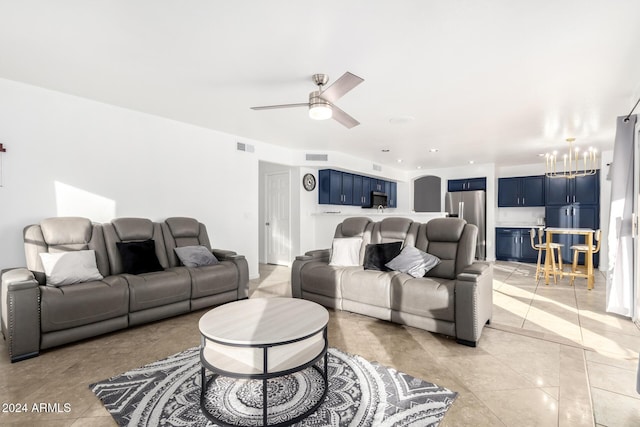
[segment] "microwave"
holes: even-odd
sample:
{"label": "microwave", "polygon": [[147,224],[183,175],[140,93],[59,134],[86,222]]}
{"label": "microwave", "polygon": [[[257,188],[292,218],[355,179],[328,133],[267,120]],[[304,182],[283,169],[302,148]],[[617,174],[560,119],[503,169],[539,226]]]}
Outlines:
{"label": "microwave", "polygon": [[386,193],[384,193],[372,191],[371,194],[370,201],[370,205],[368,206],[364,206],[362,207],[376,208],[380,206],[384,207],[385,209],[388,205],[388,197]]}

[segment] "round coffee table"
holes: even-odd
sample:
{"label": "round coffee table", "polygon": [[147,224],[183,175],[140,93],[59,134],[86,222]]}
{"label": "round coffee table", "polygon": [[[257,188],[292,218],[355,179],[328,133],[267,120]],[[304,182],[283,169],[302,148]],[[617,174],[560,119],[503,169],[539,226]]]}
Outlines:
{"label": "round coffee table", "polygon": [[[262,383],[263,425],[278,426],[290,425],[299,421],[311,414],[320,406],[326,396],[328,388],[327,367],[327,327],[329,316],[325,308],[313,302],[295,298],[255,298],[228,303],[217,307],[204,314],[198,323],[201,336],[201,388],[200,407],[205,416],[213,422],[222,425],[230,425],[212,414],[206,407],[206,391],[218,376],[247,379],[261,379]],[[267,380],[301,371],[311,366],[322,376],[324,387],[320,400],[308,410],[292,419],[275,424],[268,424]],[[213,372],[212,378],[206,381],[206,370]],[[323,370],[316,363],[323,358]]]}

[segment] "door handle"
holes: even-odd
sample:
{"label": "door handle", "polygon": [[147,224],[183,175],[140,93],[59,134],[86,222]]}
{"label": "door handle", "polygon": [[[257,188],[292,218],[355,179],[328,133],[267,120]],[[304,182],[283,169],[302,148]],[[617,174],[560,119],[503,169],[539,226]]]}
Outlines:
{"label": "door handle", "polygon": [[521,198],[517,197],[517,202],[518,206],[520,203],[520,199]]}
{"label": "door handle", "polygon": [[566,198],[566,203],[569,203],[569,195],[567,195]]}
{"label": "door handle", "polygon": [[573,199],[574,204],[576,201],[576,197],[574,194]]}
{"label": "door handle", "polygon": [[523,196],[522,201],[523,206],[525,203],[525,199]]}

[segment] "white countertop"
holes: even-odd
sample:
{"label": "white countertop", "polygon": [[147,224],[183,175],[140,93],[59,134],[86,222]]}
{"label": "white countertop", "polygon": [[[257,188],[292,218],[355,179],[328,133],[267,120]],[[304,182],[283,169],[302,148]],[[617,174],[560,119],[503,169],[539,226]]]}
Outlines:
{"label": "white countertop", "polygon": [[544,225],[540,225],[532,223],[496,223],[495,226],[497,228],[544,228]]}
{"label": "white countertop", "polygon": [[375,210],[364,210],[361,212],[352,212],[330,211],[312,213],[311,216],[358,216],[369,217],[382,216],[386,217],[390,216],[397,217],[423,217],[427,218],[446,217],[448,213],[444,212],[407,212],[389,211],[379,212]]}

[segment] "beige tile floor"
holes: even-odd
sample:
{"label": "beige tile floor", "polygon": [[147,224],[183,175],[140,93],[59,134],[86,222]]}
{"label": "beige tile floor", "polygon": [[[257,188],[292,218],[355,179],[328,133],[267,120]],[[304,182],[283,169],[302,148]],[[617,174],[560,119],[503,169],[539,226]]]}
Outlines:
{"label": "beige tile floor", "polygon": [[[495,265],[494,296],[494,322],[484,332],[478,347],[470,348],[456,344],[454,340],[424,331],[345,312],[330,311],[329,341],[332,346],[348,351],[457,391],[460,395],[442,422],[441,426],[640,426],[640,395],[635,393],[635,373],[640,342],[640,331],[629,320],[604,313],[604,277],[599,274],[594,291],[587,291],[585,281],[577,281],[576,287],[570,287],[566,278],[555,285],[547,286],[534,282],[532,265],[500,262]],[[51,426],[111,426],[116,424],[88,388],[90,384],[199,344],[197,322],[204,310],[182,316],[126,330],[43,352],[39,357],[14,364],[8,362],[6,344],[0,344],[0,404],[26,403],[29,411],[22,413],[0,411],[0,425]],[[289,268],[261,265],[261,278],[250,282],[251,297],[289,296]],[[33,403],[69,403],[70,412],[33,412]]]}

